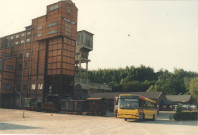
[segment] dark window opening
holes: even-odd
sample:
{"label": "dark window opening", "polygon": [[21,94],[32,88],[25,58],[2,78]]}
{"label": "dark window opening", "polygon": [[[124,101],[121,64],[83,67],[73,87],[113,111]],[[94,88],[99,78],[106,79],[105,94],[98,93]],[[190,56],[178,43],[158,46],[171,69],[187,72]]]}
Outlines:
{"label": "dark window opening", "polygon": [[5,84],[5,90],[10,90],[11,89],[11,85],[9,84]]}

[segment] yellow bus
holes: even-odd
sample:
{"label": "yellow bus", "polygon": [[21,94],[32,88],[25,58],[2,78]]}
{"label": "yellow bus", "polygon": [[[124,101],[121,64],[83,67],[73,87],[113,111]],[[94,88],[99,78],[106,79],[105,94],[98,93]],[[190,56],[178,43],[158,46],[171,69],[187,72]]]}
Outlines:
{"label": "yellow bus", "polygon": [[157,117],[157,106],[156,101],[146,98],[142,96],[129,94],[120,94],[118,98],[118,102],[117,115],[118,118],[124,118],[125,121],[127,121],[127,119],[137,119],[141,120],[150,119],[155,120]]}

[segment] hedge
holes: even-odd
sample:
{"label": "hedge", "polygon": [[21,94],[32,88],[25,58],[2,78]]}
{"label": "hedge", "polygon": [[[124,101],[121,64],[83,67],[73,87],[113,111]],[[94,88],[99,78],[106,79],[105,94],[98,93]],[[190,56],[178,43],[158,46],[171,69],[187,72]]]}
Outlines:
{"label": "hedge", "polygon": [[198,112],[178,112],[173,115],[173,116],[175,120],[197,120],[197,118]]}

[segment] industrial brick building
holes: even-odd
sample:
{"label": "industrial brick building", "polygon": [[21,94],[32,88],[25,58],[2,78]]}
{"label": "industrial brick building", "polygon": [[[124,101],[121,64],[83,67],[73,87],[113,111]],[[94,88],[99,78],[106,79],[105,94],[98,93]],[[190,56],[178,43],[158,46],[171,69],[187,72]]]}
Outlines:
{"label": "industrial brick building", "polygon": [[17,33],[0,38],[0,107],[4,107],[8,108],[19,107],[23,106],[24,98],[35,98],[43,102],[56,102],[62,98],[64,98],[73,94],[73,90],[75,70],[75,53],[76,49],[77,29],[77,19],[78,9],[72,1],[68,0],[63,0],[56,3],[47,6],[47,14],[43,16],[33,19],[31,25],[25,28],[25,30]]}

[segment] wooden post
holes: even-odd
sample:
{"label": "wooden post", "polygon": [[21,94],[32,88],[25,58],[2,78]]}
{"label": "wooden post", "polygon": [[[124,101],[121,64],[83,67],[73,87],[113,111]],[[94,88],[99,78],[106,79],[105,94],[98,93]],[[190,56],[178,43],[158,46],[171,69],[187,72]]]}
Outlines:
{"label": "wooden post", "polygon": [[25,118],[25,109],[23,109],[23,118]]}
{"label": "wooden post", "polygon": [[51,107],[51,116],[53,116],[52,113],[52,104]]}

